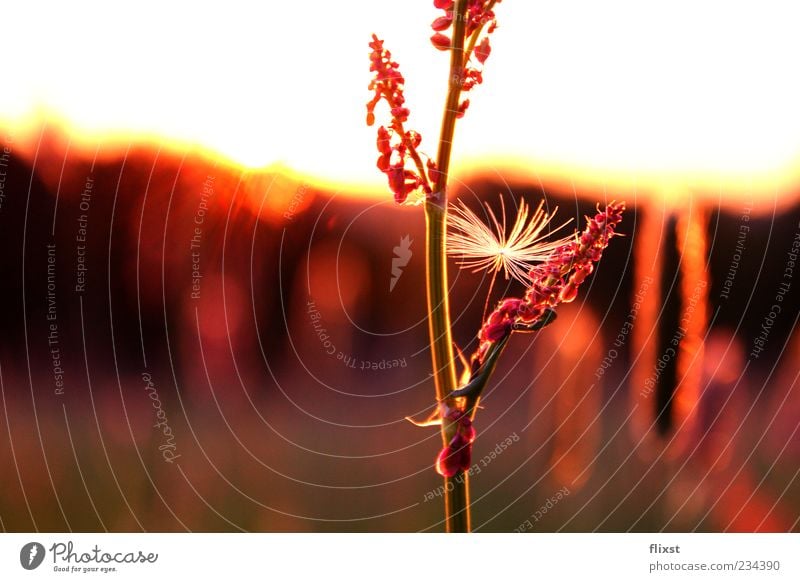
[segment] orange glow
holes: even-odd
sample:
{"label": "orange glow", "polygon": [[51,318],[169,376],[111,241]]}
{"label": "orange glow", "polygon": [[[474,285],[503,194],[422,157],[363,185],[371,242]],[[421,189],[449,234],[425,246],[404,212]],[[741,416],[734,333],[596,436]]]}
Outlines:
{"label": "orange glow", "polygon": [[686,212],[681,214],[677,222],[677,242],[681,256],[681,317],[679,325],[685,334],[681,342],[678,358],[677,383],[674,399],[673,420],[680,434],[676,438],[675,451],[690,444],[697,437],[696,426],[701,396],[704,390],[703,379],[704,344],[708,330],[708,297],[710,281],[705,262],[708,248],[705,226],[707,219],[706,213],[700,205],[694,204]]}
{"label": "orange glow", "polygon": [[652,373],[658,354],[658,329],[662,272],[660,266],[663,254],[664,225],[668,224],[663,209],[653,206],[643,213],[640,230],[651,235],[642,236],[636,241],[634,267],[634,292],[632,313],[636,314],[636,322],[632,331],[631,370],[628,401],[632,414],[630,427],[632,441],[636,443],[639,456],[649,461],[663,449],[655,434],[654,420],[655,400],[657,387],[653,381]]}
{"label": "orange glow", "polygon": [[[553,445],[550,462],[557,483],[568,486],[573,491],[581,490],[594,472],[594,461],[597,457],[601,431],[600,412],[602,405],[602,390],[600,382],[587,385],[586,379],[593,377],[601,362],[603,347],[598,335],[599,323],[597,315],[586,305],[578,308],[565,309],[553,325],[554,329],[548,337],[559,343],[547,352],[555,361],[558,376],[564,379],[554,384],[558,387],[555,395]],[[566,342],[561,338],[570,338]]]}
{"label": "orange glow", "polygon": [[[383,176],[374,169],[374,130],[364,125],[368,78],[367,43],[372,31],[385,38],[406,76],[412,126],[423,133],[423,150],[435,154],[449,59],[430,47],[428,23],[437,13],[430,3],[379,2],[275,2],[261,14],[253,3],[233,2],[220,6],[143,1],[129,4],[20,2],[4,9],[4,43],[15,50],[4,61],[4,86],[0,96],[0,124],[35,141],[42,123],[59,127],[79,146],[100,140],[105,154],[134,140],[158,143],[164,148],[195,149],[249,169],[282,165],[337,190],[346,185],[349,193],[385,192]],[[793,5],[785,1],[766,11],[729,3],[680,0],[664,7],[630,0],[604,2],[504,3],[497,9],[500,23],[485,73],[486,83],[471,95],[472,106],[458,129],[453,171],[462,176],[477,166],[552,181],[630,189],[681,199],[684,192],[702,190],[710,196],[788,195],[800,177],[800,80],[792,73],[800,39],[793,31]]]}
{"label": "orange glow", "polygon": [[[646,460],[666,449],[669,457],[673,458],[684,452],[698,435],[696,431],[700,398],[703,391],[703,361],[708,322],[708,295],[710,282],[705,263],[707,243],[704,227],[707,221],[707,214],[701,203],[692,200],[678,216],[676,227],[678,249],[681,255],[680,312],[678,325],[681,336],[673,354],[659,353],[659,328],[664,326],[660,291],[663,277],[667,276],[661,266],[666,254],[668,215],[662,208],[650,207],[643,214],[641,232],[649,233],[636,241],[635,310],[637,315],[633,333],[632,371],[629,389],[629,404],[633,412],[631,426],[633,438],[642,445],[638,452]],[[659,387],[658,361],[666,355],[677,360],[676,383],[670,415],[670,432],[665,438],[659,438],[656,430],[656,400]]]}

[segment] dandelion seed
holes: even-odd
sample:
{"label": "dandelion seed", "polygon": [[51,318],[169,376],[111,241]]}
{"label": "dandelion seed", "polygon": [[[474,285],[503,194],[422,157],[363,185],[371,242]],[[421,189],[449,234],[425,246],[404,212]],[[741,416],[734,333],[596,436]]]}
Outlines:
{"label": "dandelion seed", "polygon": [[500,220],[489,205],[485,204],[489,225],[480,218],[461,201],[450,205],[448,254],[462,259],[456,263],[463,268],[471,268],[473,273],[485,270],[494,277],[501,269],[506,279],[512,278],[526,285],[531,283],[530,272],[536,263],[545,262],[554,250],[571,240],[570,236],[552,241],[546,240],[551,234],[564,228],[571,220],[553,229],[546,229],[555,215],[555,210],[549,214],[543,210],[543,200],[532,214],[524,199],[520,201],[513,227],[508,233],[504,200],[500,197],[502,215]]}

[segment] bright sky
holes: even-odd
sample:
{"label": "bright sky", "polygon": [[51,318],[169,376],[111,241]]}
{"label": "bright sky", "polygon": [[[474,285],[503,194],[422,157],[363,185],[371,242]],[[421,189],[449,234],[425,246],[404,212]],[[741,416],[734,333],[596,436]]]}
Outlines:
{"label": "bright sky", "polygon": [[[128,140],[132,134],[202,146],[250,167],[282,163],[298,171],[343,183],[382,184],[382,176],[375,169],[374,130],[363,125],[369,77],[367,43],[373,31],[383,38],[404,72],[412,115],[409,125],[423,133],[423,149],[435,153],[449,57],[429,46],[429,23],[437,14],[430,1],[317,1],[181,3],[146,1],[8,2],[2,9],[0,120],[17,125],[29,119],[62,120],[76,134]],[[682,183],[761,179],[773,173],[794,178],[800,151],[800,34],[796,34],[800,13],[793,2],[629,1],[557,1],[505,0],[497,9],[499,22],[483,85],[471,94],[472,106],[456,131],[456,170],[481,162],[491,168],[511,159],[523,167],[550,168],[556,173],[624,174],[638,180],[672,177]]]}

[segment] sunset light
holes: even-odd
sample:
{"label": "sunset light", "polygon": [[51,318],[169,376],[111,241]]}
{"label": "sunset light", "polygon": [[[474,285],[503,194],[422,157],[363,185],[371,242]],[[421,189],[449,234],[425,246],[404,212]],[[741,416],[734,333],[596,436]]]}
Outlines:
{"label": "sunset light", "polygon": [[[429,2],[404,3],[402,11],[390,2],[320,2],[311,9],[302,2],[270,3],[268,10],[242,1],[219,5],[136,2],[122,14],[119,7],[100,1],[75,3],[20,2],[5,7],[3,88],[0,92],[0,123],[35,141],[42,124],[65,131],[75,145],[102,143],[104,148],[144,140],[179,149],[197,149],[252,169],[279,164],[316,179],[357,190],[384,188],[372,165],[374,132],[363,124],[369,77],[365,69],[371,32],[379,31],[406,74],[406,95],[412,107],[411,123],[423,134],[422,150],[435,148],[448,56],[431,50],[428,30],[418,24],[436,16]],[[616,0],[612,2],[508,2],[493,44],[494,64],[484,72],[489,85],[473,92],[471,113],[458,130],[460,146],[454,168],[462,173],[481,167],[490,170],[520,170],[534,178],[603,182],[648,188],[699,187],[737,191],[783,189],[798,176],[800,149],[800,83],[793,69],[800,50],[792,4],[783,1],[757,13],[743,4],[672,2],[667,12],[642,2]]]}

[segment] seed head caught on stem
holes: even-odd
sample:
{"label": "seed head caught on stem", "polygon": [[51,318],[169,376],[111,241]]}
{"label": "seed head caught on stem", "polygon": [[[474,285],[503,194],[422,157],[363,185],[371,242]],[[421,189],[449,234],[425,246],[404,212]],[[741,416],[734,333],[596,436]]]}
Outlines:
{"label": "seed head caught on stem", "polygon": [[625,203],[610,202],[603,211],[598,208],[594,217],[586,219],[587,223],[583,232],[553,250],[547,261],[534,267],[530,272],[531,282],[523,298],[507,298],[501,301],[485,321],[479,333],[479,347],[473,358],[473,366],[480,365],[491,346],[507,337],[513,331],[531,331],[549,311],[560,303],[568,303],[576,299],[578,286],[593,272],[595,262],[599,261],[610,239],[618,234],[615,229],[621,221]]}
{"label": "seed head caught on stem", "polygon": [[524,199],[520,200],[513,226],[508,230],[504,200],[500,195],[501,215],[499,219],[487,202],[485,206],[487,221],[483,220],[460,200],[450,205],[448,251],[451,256],[459,258],[458,264],[463,268],[471,268],[473,272],[486,271],[493,276],[502,271],[506,280],[512,278],[526,285],[531,283],[530,273],[536,264],[546,261],[553,251],[573,238],[569,236],[554,240],[547,240],[551,234],[565,228],[571,220],[555,228],[548,228],[555,214],[555,209],[550,213],[545,212],[543,200],[532,214]]}

